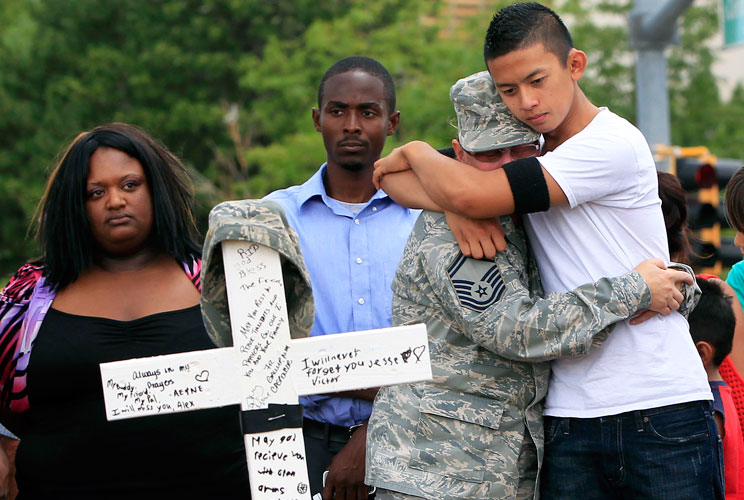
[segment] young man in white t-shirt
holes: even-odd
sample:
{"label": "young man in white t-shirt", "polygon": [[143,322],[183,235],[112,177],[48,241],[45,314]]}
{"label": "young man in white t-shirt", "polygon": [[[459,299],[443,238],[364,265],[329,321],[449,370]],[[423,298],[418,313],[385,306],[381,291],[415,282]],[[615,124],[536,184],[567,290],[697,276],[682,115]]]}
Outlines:
{"label": "young man in white t-shirt", "polygon": [[[431,198],[448,211],[448,220],[463,249],[476,257],[491,256],[504,245],[498,234],[484,237],[463,216],[482,219],[513,213],[529,214],[525,219],[546,292],[568,291],[583,283],[624,273],[644,259],[668,255],[654,161],[644,137],[633,125],[604,108],[593,106],[577,84],[586,67],[586,54],[574,48],[568,30],[553,11],[533,2],[509,6],[495,15],[488,30],[484,51],[488,69],[505,103],[518,118],[543,134],[544,143],[541,157],[521,159],[493,172],[482,172],[441,157],[425,142],[408,143],[377,163],[375,179],[378,184],[385,174],[412,168]],[[627,498],[681,499],[722,497],[720,449],[710,406],[712,397],[684,318],[675,311],[679,304],[671,300],[668,315],[651,317],[646,321],[620,322],[605,345],[582,358],[555,361],[546,404],[546,452],[541,491],[546,498],[584,499]],[[395,199],[394,186],[383,186]]]}

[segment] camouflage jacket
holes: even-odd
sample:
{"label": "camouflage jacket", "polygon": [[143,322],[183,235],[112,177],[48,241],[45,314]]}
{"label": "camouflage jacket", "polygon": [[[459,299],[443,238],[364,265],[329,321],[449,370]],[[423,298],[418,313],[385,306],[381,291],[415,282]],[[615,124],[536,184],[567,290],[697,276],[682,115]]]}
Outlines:
{"label": "camouflage jacket", "polygon": [[314,314],[312,290],[308,273],[300,249],[298,236],[288,224],[281,206],[276,202],[264,200],[241,200],[221,203],[212,209],[209,216],[209,227],[204,244],[201,276],[202,280],[201,309],[208,334],[218,346],[231,346],[232,340],[221,247],[221,242],[227,240],[238,240],[254,242],[275,249],[280,255],[287,304],[290,333],[293,338],[307,337],[312,327]]}
{"label": "camouflage jacket", "polygon": [[367,484],[427,498],[448,499],[515,499],[519,477],[518,460],[523,441],[536,443],[537,459],[530,466],[533,477],[542,461],[543,447],[542,410],[550,375],[549,360],[559,356],[583,355],[607,337],[611,325],[650,305],[650,288],[636,271],[583,286],[571,292],[543,296],[536,267],[523,232],[507,217],[502,218],[508,247],[492,261],[464,258],[441,213],[424,212],[417,222],[406,247],[394,281],[393,318],[396,325],[425,321],[429,335],[433,380],[429,382],[394,386],[381,389],[374,404],[367,435]]}

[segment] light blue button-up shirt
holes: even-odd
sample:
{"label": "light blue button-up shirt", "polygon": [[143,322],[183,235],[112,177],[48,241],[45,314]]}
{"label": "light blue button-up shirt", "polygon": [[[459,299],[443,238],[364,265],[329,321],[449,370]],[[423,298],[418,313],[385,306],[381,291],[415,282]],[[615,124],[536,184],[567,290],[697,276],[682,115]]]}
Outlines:
{"label": "light blue button-up shirt", "polygon": [[[387,327],[391,326],[392,291],[391,284],[410,232],[421,211],[399,206],[380,189],[356,216],[345,206],[327,195],[323,181],[326,168],[325,164],[304,184],[270,193],[266,198],[279,202],[285,210],[290,225],[299,235],[301,249],[312,283],[315,307],[315,319],[311,336]],[[310,396],[301,398],[305,416],[314,420],[342,426],[352,426],[368,420],[372,409],[372,402],[354,398],[335,396]]]}

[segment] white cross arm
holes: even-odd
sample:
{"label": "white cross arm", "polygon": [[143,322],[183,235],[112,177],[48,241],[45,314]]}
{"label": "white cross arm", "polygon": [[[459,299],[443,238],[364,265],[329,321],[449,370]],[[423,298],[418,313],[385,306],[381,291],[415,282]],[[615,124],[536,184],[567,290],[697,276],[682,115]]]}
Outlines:
{"label": "white cross arm", "polygon": [[[225,406],[241,402],[240,389],[237,383],[245,369],[240,362],[241,355],[235,347],[229,347],[104,363],[100,364],[107,418],[113,420]],[[425,324],[412,325],[292,340],[288,352],[293,370],[293,380],[298,396],[336,392],[428,380],[431,376]],[[264,407],[273,386],[268,383],[255,385],[246,397],[248,406],[256,408]],[[281,380],[276,372],[273,376],[274,383]],[[270,365],[284,366],[276,361]],[[270,367],[267,378],[272,376]]]}

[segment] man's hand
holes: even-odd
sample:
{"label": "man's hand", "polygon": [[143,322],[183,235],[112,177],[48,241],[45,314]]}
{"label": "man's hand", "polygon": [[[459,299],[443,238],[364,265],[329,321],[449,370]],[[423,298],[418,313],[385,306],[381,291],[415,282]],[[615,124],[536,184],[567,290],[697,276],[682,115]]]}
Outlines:
{"label": "man's hand", "polygon": [[455,237],[461,249],[463,255],[478,259],[495,257],[497,253],[505,250],[506,246],[505,233],[497,218],[481,220],[475,220],[450,212],[445,212],[447,223],[451,231]]}
{"label": "man's hand", "polygon": [[652,300],[650,307],[630,320],[630,324],[637,325],[659,314],[668,315],[679,309],[680,303],[685,299],[680,289],[683,283],[690,285],[694,282],[692,276],[686,272],[668,269],[661,259],[651,259],[642,262],[635,268],[642,276],[651,290]]}
{"label": "man's hand", "polygon": [[365,500],[369,497],[367,487],[364,483],[367,423],[366,422],[353,433],[349,441],[333,459],[328,468],[329,473],[322,494],[323,500]]}
{"label": "man's hand", "polygon": [[390,154],[383,158],[378,159],[374,164],[375,169],[373,173],[373,183],[377,189],[381,189],[381,179],[386,174],[410,170],[411,166],[404,152],[404,148],[408,145],[404,145],[393,149],[393,150]]}

